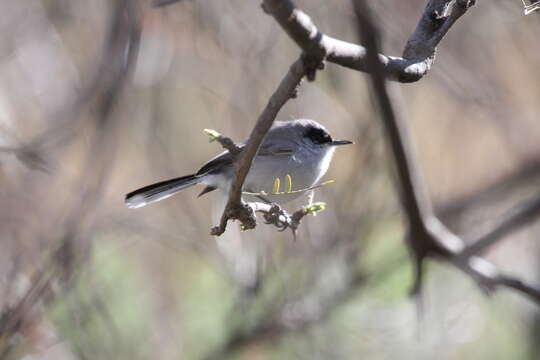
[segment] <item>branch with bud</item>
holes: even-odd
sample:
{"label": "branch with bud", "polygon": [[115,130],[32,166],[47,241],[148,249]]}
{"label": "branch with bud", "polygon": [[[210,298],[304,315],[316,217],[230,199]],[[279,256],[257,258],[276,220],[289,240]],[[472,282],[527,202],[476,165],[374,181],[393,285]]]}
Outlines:
{"label": "branch with bud", "polygon": [[[253,229],[256,225],[255,213],[262,213],[265,224],[271,224],[277,227],[280,232],[290,228],[296,241],[296,233],[301,221],[306,215],[313,214],[325,210],[326,206],[324,202],[311,203],[302,207],[291,215],[277,204],[273,203],[253,202],[245,203],[248,215],[244,220],[240,219],[242,224],[240,226],[242,231]],[[335,182],[330,180],[305,188],[293,190],[293,180],[290,174],[286,174],[284,178],[285,189],[281,192],[281,182],[280,178],[275,178],[273,184],[272,191],[269,193],[263,190],[256,192],[249,192],[243,191],[241,194],[255,196],[265,196],[269,195],[278,196],[310,191]],[[212,129],[204,129],[203,131],[209,138],[209,142],[218,142],[236,158],[242,152],[242,148],[236,144],[233,140]],[[217,235],[218,227],[212,228],[212,235]]]}

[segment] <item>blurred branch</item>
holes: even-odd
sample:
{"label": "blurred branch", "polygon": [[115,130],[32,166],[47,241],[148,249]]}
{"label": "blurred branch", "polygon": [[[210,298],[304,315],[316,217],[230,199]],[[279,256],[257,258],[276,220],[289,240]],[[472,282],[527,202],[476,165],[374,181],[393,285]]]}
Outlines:
{"label": "blurred branch", "polygon": [[151,4],[155,7],[163,7],[174,4],[175,3],[183,1],[184,0],[153,0]]}
{"label": "blurred branch", "polygon": [[113,121],[113,111],[134,68],[137,58],[142,30],[141,15],[139,0],[122,0],[117,2],[112,13],[112,18],[115,19],[108,38],[112,52],[106,53],[102,61],[106,66],[102,67],[101,83],[97,88],[95,96],[96,100],[96,109],[95,124],[97,132],[92,140],[86,159],[86,165],[82,169],[92,169],[92,175],[83,173],[79,182],[83,191],[81,191],[79,201],[74,204],[73,208],[65,222],[65,232],[55,256],[57,261],[63,266],[66,274],[71,274],[70,264],[74,263],[75,254],[72,244],[80,232],[80,228],[94,212],[98,204],[111,168],[114,143],[110,142],[115,138],[116,125]]}
{"label": "blurred branch", "polygon": [[503,237],[528,224],[540,217],[540,196],[526,201],[521,204],[514,210],[512,214],[495,226],[491,231],[472,242],[460,255],[461,256],[466,257],[480,253],[486,250]]}
{"label": "blurred branch", "polygon": [[[328,234],[332,239],[323,246],[318,248],[318,254],[311,254],[315,258],[319,255],[326,260],[344,256],[343,264],[342,283],[320,290],[319,285],[327,283],[324,279],[329,266],[321,263],[321,259],[317,260],[315,279],[317,284],[313,288],[313,292],[295,297],[283,296],[284,292],[280,289],[270,290],[271,297],[263,315],[255,321],[243,322],[244,326],[233,326],[231,331],[225,343],[206,356],[205,360],[221,359],[236,355],[243,350],[260,342],[273,342],[285,339],[288,335],[303,333],[312,328],[324,323],[339,310],[341,306],[355,297],[370,278],[374,282],[384,282],[388,276],[407,260],[405,256],[393,262],[382,270],[372,274],[366,274],[362,267],[358,266],[358,257],[360,250],[357,234],[368,230],[373,221],[370,216],[355,217],[342,214],[348,212],[337,208],[340,228]],[[232,319],[246,319],[246,299],[239,298],[230,315]],[[350,233],[344,234],[339,230],[351,227],[355,227]],[[268,295],[267,291],[273,287],[267,285],[264,290],[260,290],[259,294]],[[250,301],[253,305],[257,306],[255,302]],[[268,280],[266,284],[273,282]]]}
{"label": "blurred branch", "polygon": [[[536,182],[540,179],[540,164],[536,161],[526,163],[526,164],[514,172],[500,180],[496,183],[472,195],[467,196],[442,207],[439,211],[440,217],[446,221],[452,222],[456,222],[460,214],[467,214],[474,211],[481,211],[486,208],[496,206],[525,187],[534,187]],[[471,241],[471,245],[466,248],[462,256],[477,254],[486,250],[500,238],[505,236],[516,230],[537,220],[540,216],[540,194],[535,197],[523,201],[502,216],[500,218],[492,229],[475,240]]]}
{"label": "blurred branch", "polygon": [[368,50],[367,58],[369,62],[372,85],[381,111],[382,119],[386,129],[397,168],[398,177],[401,185],[401,198],[409,227],[407,237],[416,266],[415,282],[412,291],[413,295],[420,295],[423,278],[423,264],[425,259],[431,256],[446,260],[471,276],[483,290],[490,292],[501,286],[513,289],[526,295],[540,304],[540,288],[525,284],[522,280],[505,275],[500,274],[496,267],[483,259],[468,255],[463,240],[450,231],[436,218],[419,172],[410,138],[403,113],[397,104],[393,90],[386,82],[384,68],[377,55],[379,47],[379,32],[367,6],[363,0],[355,0],[354,4],[362,34]]}
{"label": "blurred branch", "polygon": [[[125,6],[124,0],[118,2],[112,12],[101,53],[97,58],[96,66],[81,89],[74,89],[72,98],[67,100],[61,107],[48,116],[52,125],[29,141],[15,146],[10,149],[19,159],[31,168],[36,168],[42,170],[46,169],[47,164],[43,154],[55,146],[69,142],[75,135],[81,118],[80,114],[84,110],[103,93],[107,93],[112,96],[101,96],[102,101],[98,99],[103,105],[98,105],[107,107],[107,101],[114,101],[115,87],[123,85],[121,80],[126,64],[129,69],[137,51],[128,51],[128,47],[135,50],[138,46],[140,39],[139,31],[132,24],[128,26],[133,17],[131,6]],[[139,6],[136,0],[133,6]],[[110,90],[103,90],[107,86]]]}
{"label": "blurred branch", "polygon": [[291,333],[298,333],[325,321],[338,309],[340,305],[350,300],[364,283],[365,277],[358,270],[352,274],[346,286],[340,291],[335,292],[324,304],[320,304],[320,312],[310,312],[292,322],[284,316],[286,306],[281,306],[276,309],[272,309],[265,314],[255,325],[246,329],[242,328],[236,329],[222,346],[218,348],[212,353],[205,357],[205,360],[223,359],[233,355],[247,346],[252,345],[259,341],[269,341],[281,338]]}
{"label": "blurred branch", "polygon": [[[407,236],[411,249],[417,260],[417,281],[414,288],[413,293],[420,292],[423,259],[430,253],[449,255],[452,253],[452,248],[463,247],[460,241],[444,235],[435,241],[430,234],[435,232],[449,234],[448,230],[433,216],[433,211],[416,163],[410,138],[402,110],[397,108],[397,103],[394,98],[396,89],[387,84],[383,67],[380,62],[377,53],[379,48],[378,29],[373,21],[369,8],[360,0],[355,0],[354,4],[363,40],[367,47],[367,59],[371,68],[371,80],[376,99],[379,104],[382,120],[387,133],[401,186],[401,199],[409,225],[409,232]],[[449,241],[445,241],[448,237]]]}
{"label": "blurred branch", "polygon": [[449,203],[440,206],[435,210],[445,221],[454,222],[456,218],[465,212],[469,212],[475,209],[492,206],[498,202],[503,201],[513,193],[524,187],[533,185],[540,180],[540,160],[528,161],[524,164],[520,168],[497,181],[486,188],[473,194],[468,194],[462,197],[457,198]]}
{"label": "blurred branch", "polygon": [[[403,52],[403,57],[395,57],[378,54],[378,58],[383,74],[390,79],[402,82],[414,82],[420,80],[430,69],[434,60],[436,47],[452,26],[475,2],[474,0],[430,0],[424,10],[415,30],[409,39]],[[370,72],[372,68],[370,66],[366,48],[361,46],[330,37],[319,31],[308,15],[301,10],[290,0],[263,0],[263,9],[273,16],[294,42],[306,53],[361,72]]]}
{"label": "blurred branch", "polygon": [[110,16],[110,20],[101,54],[97,60],[97,65],[89,80],[79,92],[75,92],[73,98],[66,101],[63,107],[49,117],[55,121],[48,121],[53,124],[29,142],[14,149],[17,157],[29,167],[43,170],[48,168],[43,154],[50,148],[56,145],[65,143],[74,136],[79,125],[80,113],[93,103],[97,103],[97,114],[96,118],[98,126],[104,126],[121,91],[128,76],[133,69],[140,43],[141,31],[139,0],[133,0],[131,4],[127,4],[125,0],[120,0],[115,4]]}
{"label": "blurred branch", "polygon": [[[38,324],[45,305],[55,298],[58,283],[64,290],[68,289],[74,270],[76,255],[74,251],[76,239],[81,237],[81,228],[88,224],[87,219],[89,214],[93,214],[94,207],[104,186],[107,166],[113,164],[110,160],[110,148],[104,145],[105,137],[115,139],[111,119],[115,105],[134,66],[141,34],[141,15],[138,0],[121,0],[112,5],[111,18],[104,52],[101,59],[101,65],[91,85],[92,90],[85,91],[77,97],[76,101],[68,106],[69,110],[64,115],[71,114],[83,104],[95,100],[97,104],[96,120],[97,138],[89,149],[86,166],[82,167],[80,186],[87,180],[90,184],[77,200],[62,226],[58,226],[59,234],[42,234],[57,241],[58,247],[45,256],[43,261],[35,266],[34,274],[30,278],[30,284],[14,305],[7,307],[0,315],[0,358],[9,353],[16,342],[12,340],[18,335]],[[51,131],[57,127],[52,127],[36,139],[36,145],[49,141],[49,136],[57,136]],[[56,129],[63,132],[67,129]],[[95,161],[100,161],[97,166]],[[93,170],[88,174],[88,169]]]}

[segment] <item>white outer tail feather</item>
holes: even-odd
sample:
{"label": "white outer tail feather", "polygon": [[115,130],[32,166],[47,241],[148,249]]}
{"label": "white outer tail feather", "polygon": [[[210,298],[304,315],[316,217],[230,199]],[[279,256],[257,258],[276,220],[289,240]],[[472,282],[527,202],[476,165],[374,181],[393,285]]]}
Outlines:
{"label": "white outer tail feather", "polygon": [[128,208],[139,208],[155,202],[160,201],[172,196],[182,190],[199,183],[202,181],[202,177],[194,175],[189,175],[183,177],[160,182],[134,191],[126,195],[125,204]]}

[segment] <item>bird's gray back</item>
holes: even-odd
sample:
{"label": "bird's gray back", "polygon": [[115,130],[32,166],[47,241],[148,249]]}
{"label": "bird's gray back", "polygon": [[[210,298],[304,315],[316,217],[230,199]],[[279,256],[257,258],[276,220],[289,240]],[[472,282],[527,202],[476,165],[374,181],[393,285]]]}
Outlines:
{"label": "bird's gray back", "polygon": [[[281,185],[280,191],[285,191],[285,179],[288,174],[292,180],[292,190],[306,189],[316,184],[327,169],[334,149],[312,146],[306,142],[304,135],[309,126],[321,126],[312,120],[301,119],[292,121],[276,121],[274,126],[270,130],[264,140],[254,161],[244,184],[244,191],[257,193],[264,192],[268,194],[272,192],[275,179],[279,177]],[[206,184],[228,191],[233,174],[232,155],[226,151],[206,162],[196,174],[200,176],[209,175]],[[300,197],[303,192],[285,195],[275,195],[265,196],[268,200],[282,203]],[[241,142],[242,147],[246,144]]]}

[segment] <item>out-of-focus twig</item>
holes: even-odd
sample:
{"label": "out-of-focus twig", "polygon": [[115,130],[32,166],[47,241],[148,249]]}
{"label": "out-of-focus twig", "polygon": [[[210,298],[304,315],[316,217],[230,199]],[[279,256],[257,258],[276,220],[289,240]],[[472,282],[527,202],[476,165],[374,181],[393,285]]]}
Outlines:
{"label": "out-of-focus twig", "polygon": [[[98,131],[97,137],[89,151],[86,166],[82,166],[81,181],[87,180],[91,183],[75,202],[68,217],[60,223],[64,226],[58,226],[58,233],[44,235],[52,242],[51,248],[57,248],[46,255],[41,263],[35,265],[35,270],[28,287],[16,303],[3,311],[0,315],[0,357],[9,352],[15,342],[11,340],[26,328],[30,328],[38,322],[43,309],[42,305],[46,304],[54,298],[56,285],[64,285],[63,289],[68,289],[73,274],[75,254],[73,253],[76,239],[83,236],[81,228],[88,224],[87,218],[100,197],[107,168],[111,164],[105,153],[109,148],[104,145],[104,138],[112,136],[111,118],[114,106],[118,99],[135,62],[141,31],[141,15],[138,0],[122,0],[116,2],[112,8],[111,23],[106,41],[108,51],[104,52],[100,61],[102,65],[93,85],[94,91],[84,92],[89,98],[79,97],[77,102],[82,104],[97,99],[97,108],[95,126]],[[38,142],[48,140],[40,137]],[[96,161],[100,162],[98,167],[94,166]],[[91,169],[91,176],[86,172]]]}
{"label": "out-of-focus twig", "polygon": [[354,4],[363,40],[368,50],[367,58],[372,69],[370,73],[373,89],[380,108],[382,120],[385,127],[394,158],[401,187],[400,193],[402,204],[406,214],[409,225],[409,233],[407,237],[413,253],[417,262],[417,280],[412,293],[420,293],[423,259],[430,253],[450,255],[452,251],[451,248],[463,246],[460,242],[450,237],[444,237],[453,240],[449,242],[443,242],[433,241],[429,235],[431,230],[448,232],[433,215],[433,211],[415,161],[413,150],[405,119],[403,119],[403,112],[398,109],[390,91],[395,89],[389,87],[385,78],[384,70],[376,54],[379,48],[378,30],[371,16],[370,9],[360,0],[356,0]]}
{"label": "out-of-focus twig", "polygon": [[[472,212],[494,206],[503,202],[512,194],[525,187],[534,187],[540,176],[540,163],[534,161],[525,164],[520,168],[484,189],[467,195],[441,207],[437,211],[442,220],[449,222],[459,222],[458,219]],[[540,197],[538,193],[535,197],[522,201],[498,217],[493,227],[483,234],[470,241],[470,245],[465,249],[461,256],[477,255],[485,251],[501,238],[537,220],[540,216]]]}
{"label": "out-of-focus twig", "polygon": [[525,163],[519,168],[489,185],[485,188],[471,194],[466,194],[444,204],[440,204],[436,210],[440,217],[447,221],[452,222],[464,212],[468,212],[476,208],[480,208],[491,206],[498,202],[502,201],[511,193],[515,192],[519,189],[537,183],[540,179],[540,160],[533,160]]}
{"label": "out-of-focus twig", "polygon": [[[111,14],[111,18],[101,53],[98,57],[94,70],[90,72],[89,80],[73,93],[72,97],[63,103],[58,109],[48,116],[51,120],[46,122],[52,124],[29,141],[22,142],[11,149],[19,159],[31,167],[42,169],[46,169],[47,152],[54,148],[67,143],[73,138],[79,128],[82,113],[103,91],[104,87],[108,87],[110,96],[102,96],[104,107],[108,99],[114,101],[114,87],[122,85],[122,81],[118,81],[123,72],[118,70],[128,64],[130,69],[137,51],[128,51],[128,47],[137,49],[140,38],[140,32],[136,29],[141,25],[126,27],[127,23],[133,19],[130,7],[123,6],[124,1],[120,1]],[[123,56],[117,55],[123,51]],[[39,159],[34,155],[39,153]],[[133,4],[139,4],[136,0]]]}
{"label": "out-of-focus twig", "polygon": [[155,7],[163,7],[174,4],[175,3],[183,1],[184,0],[153,0],[151,4]]}
{"label": "out-of-focus twig", "polygon": [[460,256],[467,257],[478,254],[486,250],[504,236],[509,234],[517,229],[530,223],[540,217],[540,196],[526,201],[518,206],[509,216],[504,219],[486,234],[483,235],[474,241],[464,249]]}

